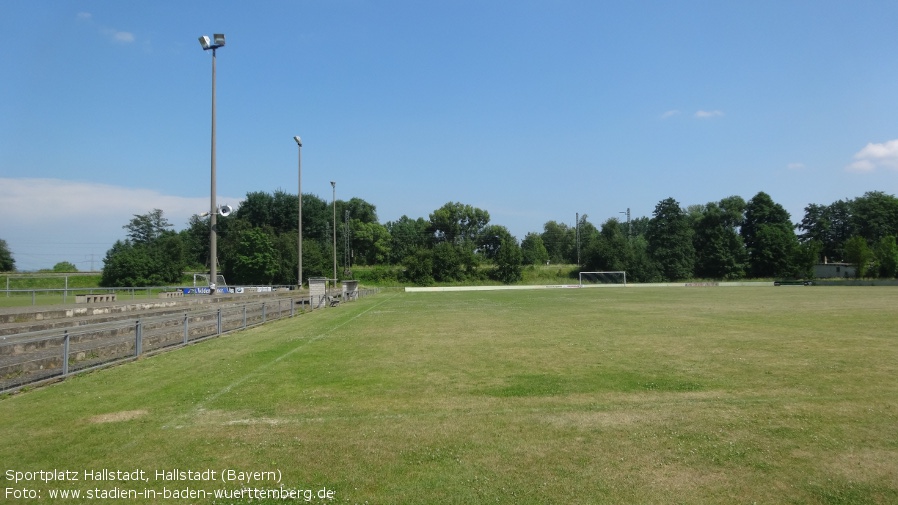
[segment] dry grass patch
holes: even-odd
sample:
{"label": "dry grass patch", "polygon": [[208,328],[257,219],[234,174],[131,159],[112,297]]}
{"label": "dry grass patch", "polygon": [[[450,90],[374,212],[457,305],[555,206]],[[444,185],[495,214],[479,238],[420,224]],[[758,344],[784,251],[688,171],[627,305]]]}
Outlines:
{"label": "dry grass patch", "polygon": [[91,423],[109,423],[127,421],[132,420],[147,414],[147,410],[130,410],[128,411],[123,411],[97,415],[90,417],[88,421]]}

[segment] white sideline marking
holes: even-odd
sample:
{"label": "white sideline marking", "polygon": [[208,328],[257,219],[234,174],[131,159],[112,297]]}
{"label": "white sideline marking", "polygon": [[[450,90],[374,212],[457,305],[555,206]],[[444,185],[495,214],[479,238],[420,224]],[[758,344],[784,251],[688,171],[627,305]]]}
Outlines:
{"label": "white sideline marking", "polygon": [[205,398],[202,402],[198,403],[192,411],[187,412],[175,418],[173,422],[169,424],[163,425],[162,429],[171,428],[181,428],[185,425],[180,423],[175,424],[174,421],[178,421],[190,416],[192,417],[205,410],[205,405],[228,393],[234,388],[245,382],[253,376],[277,363],[298,351],[307,345],[324,338],[340,328],[373,310],[383,304],[391,298],[398,295],[394,294],[374,305],[324,332],[309,339],[301,341],[297,346],[274,359],[257,367],[242,377],[236,380],[215,393]]}
{"label": "white sideline marking", "polygon": [[[507,286],[503,285],[489,286],[445,286],[423,287],[406,287],[404,292],[437,292],[460,291],[483,291],[506,290],[528,290],[549,289],[582,288],[577,284],[561,284],[559,285],[517,285]],[[705,283],[687,282],[679,283],[638,283],[616,284],[593,284],[581,286],[583,288],[639,288],[662,287],[694,287]],[[762,287],[775,285],[771,282],[716,282],[714,287]]]}

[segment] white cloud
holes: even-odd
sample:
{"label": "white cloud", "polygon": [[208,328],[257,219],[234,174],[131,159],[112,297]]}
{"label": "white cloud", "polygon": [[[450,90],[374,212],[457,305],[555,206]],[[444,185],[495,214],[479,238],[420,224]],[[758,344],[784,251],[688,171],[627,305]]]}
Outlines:
{"label": "white cloud", "polygon": [[898,139],[894,139],[883,143],[869,143],[853,156],[855,161],[846,167],[846,171],[857,172],[871,172],[881,167],[898,170]]}
{"label": "white cloud", "polygon": [[132,33],[128,32],[117,31],[113,33],[112,37],[114,41],[125,43],[130,43],[135,41],[135,37]]}
{"label": "white cloud", "polygon": [[[0,213],[4,216],[0,232],[0,238],[7,241],[16,261],[17,270],[30,270],[50,267],[60,261],[82,262],[87,251],[95,257],[101,257],[115,241],[127,237],[123,228],[134,215],[142,215],[159,208],[175,230],[186,229],[190,216],[206,211],[209,206],[209,196],[191,197],[167,195],[149,189],[129,188],[96,183],[34,178],[0,178]],[[217,203],[235,206],[243,199],[218,196]]]}
{"label": "white cloud", "polygon": [[76,20],[87,23],[99,31],[103,35],[109,38],[114,42],[119,43],[133,43],[136,39],[135,35],[132,32],[122,31],[102,26],[95,22],[91,13],[87,12],[80,12],[76,14]]}
{"label": "white cloud", "polygon": [[123,215],[129,219],[132,213],[142,214],[155,208],[161,208],[165,213],[187,216],[204,211],[208,199],[179,197],[161,194],[151,190],[127,188],[103,184],[52,179],[26,178],[20,179],[0,178],[0,205],[5,215],[21,223],[43,223],[59,220],[62,215],[66,219],[96,219],[108,215],[116,216],[120,221]]}
{"label": "white cloud", "polygon": [[709,111],[703,110],[699,110],[695,112],[694,117],[700,119],[708,119],[716,117],[721,117],[725,114],[720,110],[713,110]]}
{"label": "white cloud", "polygon": [[675,110],[669,110],[665,112],[661,115],[661,119],[667,119],[678,115],[682,113],[678,110],[673,109]]}
{"label": "white cloud", "polygon": [[113,29],[105,28],[100,30],[100,32],[114,42],[119,43],[131,43],[135,41],[135,37],[133,33],[115,30]]}
{"label": "white cloud", "polygon": [[803,170],[805,167],[804,163],[798,162],[792,162],[787,165],[788,170]]}

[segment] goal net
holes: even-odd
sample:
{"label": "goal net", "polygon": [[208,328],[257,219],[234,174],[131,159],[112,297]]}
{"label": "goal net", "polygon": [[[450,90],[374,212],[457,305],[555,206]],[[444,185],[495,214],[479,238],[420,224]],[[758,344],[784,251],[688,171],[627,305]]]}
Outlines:
{"label": "goal net", "polygon": [[601,271],[597,272],[579,272],[579,283],[580,287],[606,286],[611,285],[615,285],[626,286],[626,273],[623,271]]}

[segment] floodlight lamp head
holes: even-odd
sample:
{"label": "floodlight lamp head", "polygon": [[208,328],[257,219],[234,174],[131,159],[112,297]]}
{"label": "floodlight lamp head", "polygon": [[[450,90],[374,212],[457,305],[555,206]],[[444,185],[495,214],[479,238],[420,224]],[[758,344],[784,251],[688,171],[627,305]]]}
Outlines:
{"label": "floodlight lamp head", "polygon": [[211,41],[209,37],[204,35],[198,38],[201,45],[204,50],[210,49],[211,45]]}
{"label": "floodlight lamp head", "polygon": [[302,147],[302,142],[300,137],[299,136],[295,136],[293,137],[299,147]]}
{"label": "floodlight lamp head", "polygon": [[225,36],[226,35],[218,33],[220,34],[214,34],[213,37],[214,44],[218,47],[224,46],[225,44]]}

